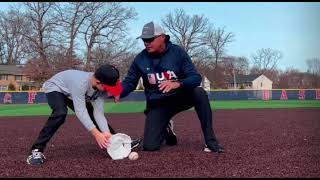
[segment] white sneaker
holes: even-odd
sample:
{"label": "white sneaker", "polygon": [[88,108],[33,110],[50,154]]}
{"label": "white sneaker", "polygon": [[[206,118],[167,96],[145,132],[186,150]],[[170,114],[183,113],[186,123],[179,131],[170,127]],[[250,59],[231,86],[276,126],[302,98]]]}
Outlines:
{"label": "white sneaker", "polygon": [[46,159],[43,153],[38,150],[40,149],[34,149],[34,151],[33,149],[27,159],[27,163],[33,165],[39,165],[43,164],[45,159]]}
{"label": "white sneaker", "polygon": [[204,152],[208,152],[223,153],[225,151],[223,147],[219,145],[215,147],[216,148],[212,150],[209,148],[208,147],[205,143],[205,146],[203,150]]}
{"label": "white sneaker", "polygon": [[207,146],[206,144],[203,150],[205,152],[212,152]]}
{"label": "white sneaker", "polygon": [[176,133],[175,134],[173,127],[174,129],[174,125],[173,120],[170,120],[168,125],[167,130],[168,133],[165,139],[166,140],[166,144],[172,146],[177,144],[177,140]]}

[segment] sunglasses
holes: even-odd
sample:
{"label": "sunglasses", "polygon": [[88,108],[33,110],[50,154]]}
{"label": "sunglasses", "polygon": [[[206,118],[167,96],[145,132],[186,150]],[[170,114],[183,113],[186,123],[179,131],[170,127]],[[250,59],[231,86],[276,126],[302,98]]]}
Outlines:
{"label": "sunglasses", "polygon": [[162,35],[160,35],[150,38],[144,38],[143,39],[142,38],[143,42],[147,43],[151,43],[152,42],[157,38],[161,36]]}

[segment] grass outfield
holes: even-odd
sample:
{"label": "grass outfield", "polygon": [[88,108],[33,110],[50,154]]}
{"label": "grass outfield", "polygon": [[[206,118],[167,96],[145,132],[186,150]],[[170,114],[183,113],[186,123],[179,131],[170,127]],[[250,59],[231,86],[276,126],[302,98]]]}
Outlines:
{"label": "grass outfield", "polygon": [[[270,101],[250,100],[245,100],[243,101],[211,101],[211,106],[214,110],[223,109],[241,109],[262,108],[320,108],[320,101],[318,100],[274,100]],[[52,112],[47,104],[8,104],[4,105],[0,105],[0,116],[29,116],[44,115],[48,115]],[[143,112],[145,106],[145,102],[122,102],[118,103],[108,102],[105,106],[105,113],[122,113],[139,112]],[[75,114],[70,109],[69,114]]]}

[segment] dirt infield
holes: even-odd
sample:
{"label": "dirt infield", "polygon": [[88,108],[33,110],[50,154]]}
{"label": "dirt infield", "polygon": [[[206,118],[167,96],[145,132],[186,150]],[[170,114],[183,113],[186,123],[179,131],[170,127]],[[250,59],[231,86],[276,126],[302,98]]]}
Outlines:
{"label": "dirt infield", "polygon": [[[74,116],[69,116],[66,122],[49,143],[45,153],[47,160],[43,166],[35,166],[27,165],[26,160],[27,154],[32,143],[48,117],[38,117],[0,118],[1,135],[0,144],[0,174],[0,178],[25,177],[121,177],[320,177],[320,109],[257,109],[255,110],[220,110],[214,111],[214,128],[221,143],[226,149],[225,154],[206,153],[202,151],[204,143],[198,119],[194,111],[183,112],[174,117],[176,131],[178,138],[178,146],[169,146],[163,145],[160,151],[154,152],[145,152],[138,149],[140,157],[137,161],[131,161],[127,159],[114,161],[104,151],[100,150],[94,139],[84,128]],[[134,138],[143,135],[144,117],[142,113],[129,113],[127,114],[107,114],[109,121],[118,132],[123,132]]]}

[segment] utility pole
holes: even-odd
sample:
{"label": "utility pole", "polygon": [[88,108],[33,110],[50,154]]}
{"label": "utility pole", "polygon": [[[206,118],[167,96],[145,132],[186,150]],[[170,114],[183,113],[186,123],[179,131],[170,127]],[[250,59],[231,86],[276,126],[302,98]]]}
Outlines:
{"label": "utility pole", "polygon": [[233,81],[234,85],[234,89],[236,89],[236,80],[234,68],[233,69],[233,75],[234,83]]}

